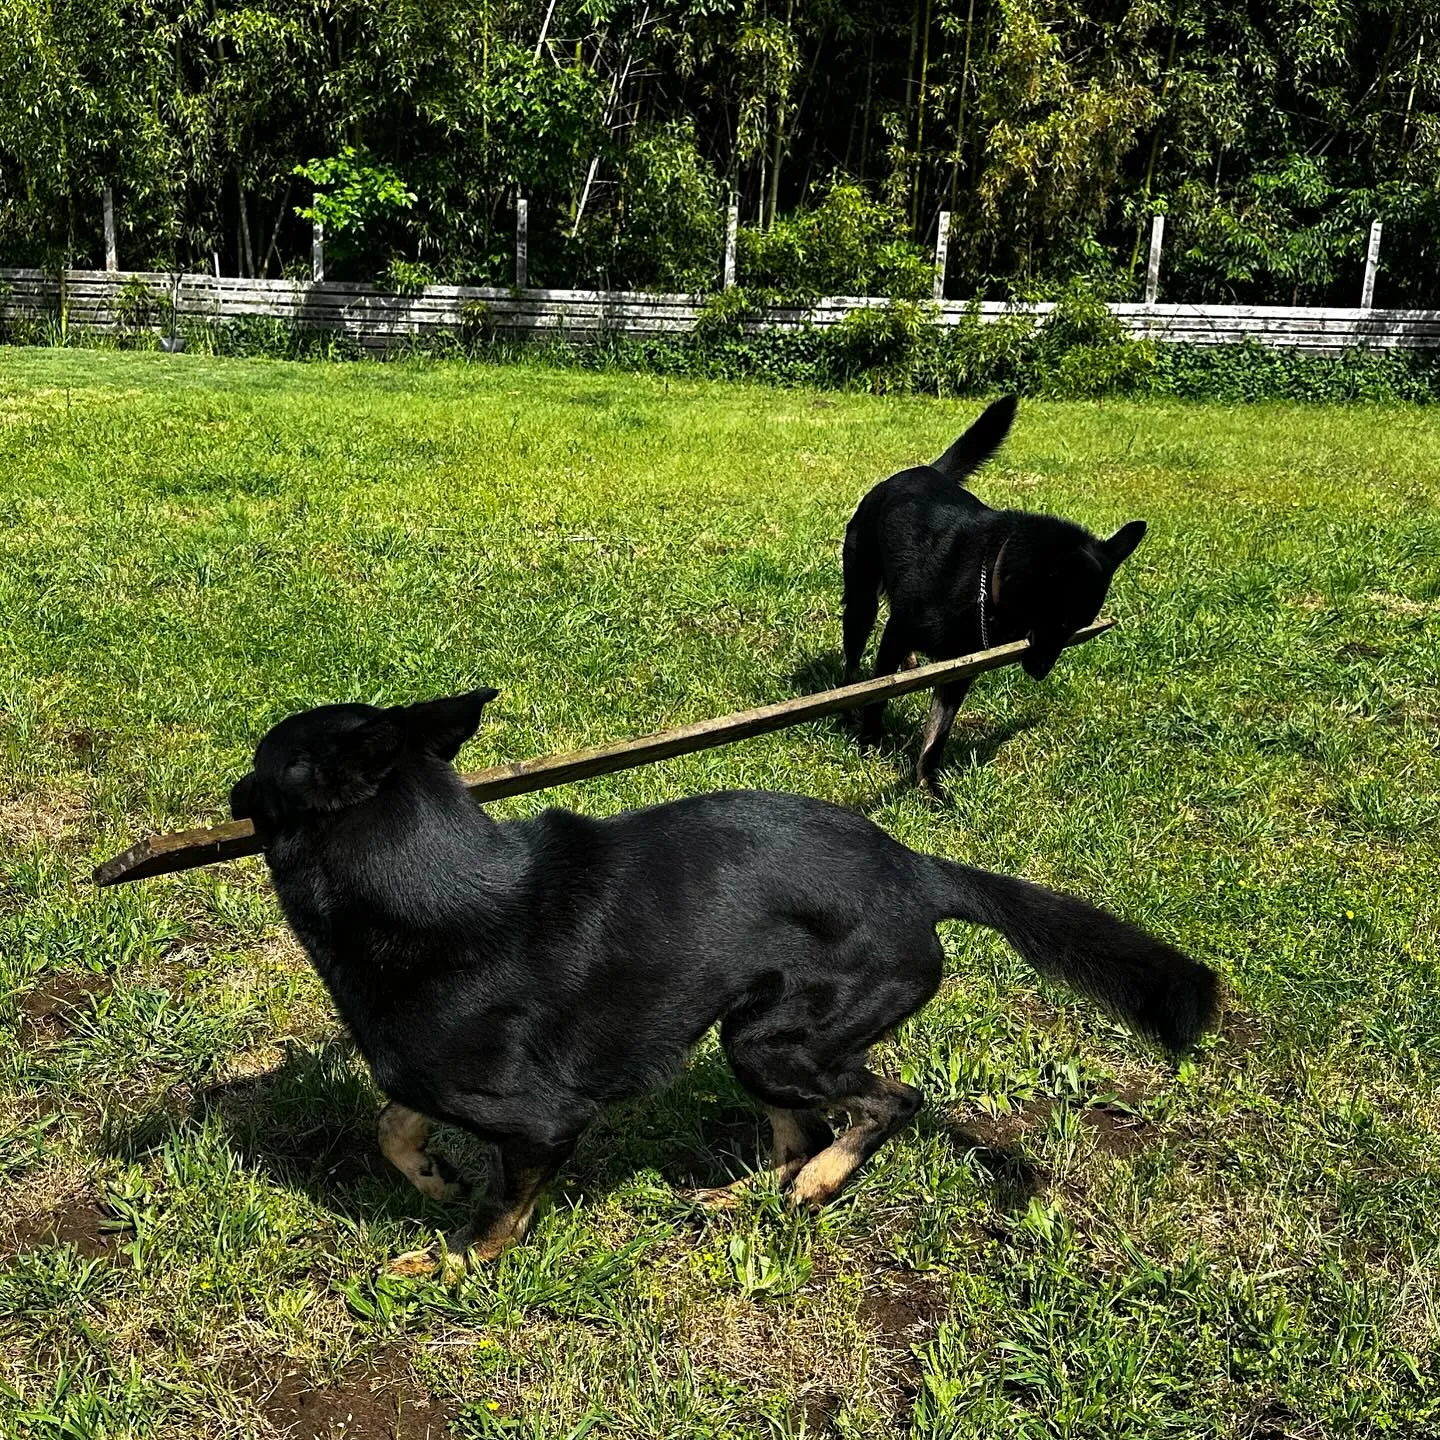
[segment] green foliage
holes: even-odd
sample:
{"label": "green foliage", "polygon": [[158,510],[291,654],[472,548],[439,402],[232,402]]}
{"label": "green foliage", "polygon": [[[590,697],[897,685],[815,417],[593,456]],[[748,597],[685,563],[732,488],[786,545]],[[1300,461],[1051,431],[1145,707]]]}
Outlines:
{"label": "green foliage", "polygon": [[295,214],[309,223],[323,225],[326,247],[337,256],[354,252],[356,238],[383,216],[414,206],[417,197],[393,170],[376,164],[350,146],[345,146],[336,156],[297,165],[293,173],[307,180],[315,187],[311,206],[295,206]]}
{"label": "green foliage", "polygon": [[114,313],[122,339],[134,341],[157,325],[168,325],[172,307],[171,298],[167,295],[154,291],[140,275],[130,275],[121,286],[115,298]]}
{"label": "green foliage", "polygon": [[767,230],[742,227],[737,235],[737,280],[740,285],[781,302],[803,302],[826,296],[886,296],[899,301],[915,300],[930,294],[934,267],[919,247],[901,237],[905,223],[894,207],[870,198],[862,187],[852,181],[836,177],[818,203],[777,219]]}
{"label": "green foliage", "polygon": [[383,283],[386,287],[401,295],[416,295],[428,285],[436,284],[436,276],[431,267],[421,263],[410,262],[397,257],[392,257],[386,267]]}
{"label": "green foliage", "polygon": [[[279,274],[309,247],[298,209],[328,211],[341,275],[373,280],[395,256],[451,281],[509,282],[516,193],[530,199],[532,274],[542,282],[692,290],[711,287],[718,271],[724,193],[735,194],[743,216],[742,283],[795,299],[835,292],[923,300],[938,213],[953,214],[946,294],[956,298],[1058,295],[1074,279],[1112,296],[1136,297],[1150,215],[1168,215],[1163,294],[1190,301],[1354,303],[1370,220],[1384,220],[1380,303],[1423,306],[1440,300],[1440,55],[1431,0],[1368,0],[1265,10],[1233,0],[1098,5],[1086,0],[944,0],[762,5],[758,1],[458,0],[442,6],[378,0],[10,0],[0,18],[0,264],[101,263],[99,192],[115,187],[122,265],[207,270],[216,251],[226,273]],[[347,199],[343,175],[311,206],[297,183],[316,163],[343,171],[349,146],[360,190]],[[352,206],[384,193],[392,200],[354,226]],[[816,177],[845,175],[815,203]]]}
{"label": "green foliage", "polygon": [[714,290],[720,272],[724,240],[723,207],[719,184],[697,147],[692,126],[684,121],[640,133],[625,151],[619,178],[621,200],[608,220],[611,252],[604,266],[605,282],[618,288],[650,288],[691,293]]}

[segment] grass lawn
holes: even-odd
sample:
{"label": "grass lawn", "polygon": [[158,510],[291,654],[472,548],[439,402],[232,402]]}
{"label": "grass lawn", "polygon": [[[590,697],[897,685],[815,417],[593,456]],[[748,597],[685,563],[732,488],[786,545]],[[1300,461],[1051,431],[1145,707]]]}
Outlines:
{"label": "grass lawn", "polygon": [[261,732],[290,710],[331,699],[411,700],[479,683],[502,688],[464,768],[626,736],[819,688],[838,674],[839,537],[859,493],[893,468],[938,454],[978,404],[778,391],[516,367],[295,365],[112,353],[6,350],[0,371],[0,1435],[45,1437],[345,1435],[582,1437],[1422,1435],[1440,1432],[1440,961],[1435,890],[1440,864],[1440,410],[1024,403],[1010,444],[975,487],[986,500],[1068,514],[1101,531],[1142,515],[1152,530],[1111,591],[1120,629],[1067,656],[1042,685],[1012,670],[980,679],[951,744],[950,803],[936,809],[908,787],[925,697],[892,706],[888,746],[863,758],[830,722],[495,807],[512,816],[558,802],[598,814],[728,785],[796,789],[861,809],[909,844],[1069,888],[1157,931],[1223,970],[1235,998],[1225,1031],[1177,1071],[979,932],[948,926],[949,979],[935,1003],[884,1049],[885,1065],[928,1092],[922,1118],[820,1219],[798,1218],[763,1191],[724,1217],[697,1212],[682,1193],[753,1166],[764,1130],[708,1043],[671,1091],[615,1112],[589,1135],[526,1246],[456,1286],[382,1276],[385,1260],[464,1218],[422,1199],[377,1155],[376,1096],[252,860],[100,893],[87,874],[141,830],[212,821]]}

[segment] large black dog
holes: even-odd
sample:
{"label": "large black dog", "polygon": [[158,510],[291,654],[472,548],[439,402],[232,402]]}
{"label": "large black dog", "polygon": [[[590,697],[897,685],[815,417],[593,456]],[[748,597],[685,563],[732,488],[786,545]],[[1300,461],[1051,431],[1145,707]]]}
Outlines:
{"label": "large black dog", "polygon": [[1212,971],[1130,925],[1077,899],[905,848],[860,815],[811,799],[774,792],[716,792],[597,821],[556,809],[529,820],[497,824],[467,795],[450,762],[478,726],[493,689],[403,707],[327,706],[284,719],[258,745],[253,770],[233,787],[231,813],[254,820],[284,913],[329,989],[389,1102],[379,1119],[382,1151],[426,1195],[450,1199],[462,1189],[424,1149],[435,1119],[458,1125],[499,1147],[500,1185],[476,1223],[448,1244],[490,1258],[522,1236],[539,1194],[601,1107],[663,1083],[715,1021],[733,1073],[770,1116],[775,1177],[801,1205],[820,1206],[921,1106],[918,1090],[867,1070],[868,1049],[932,998],[943,976],[937,922],[952,917],[996,928],[1043,974],[1062,980],[1172,1051],[1185,1050],[1214,1019],[1217,985]]}
{"label": "large black dog", "polygon": [[[1001,446],[1014,420],[1016,397],[993,402],[935,463],[898,472],[865,494],[848,525],[843,548],[843,637],[847,683],[855,678],[876,619],[880,594],[889,598],[889,617],[876,654],[875,675],[892,674],[917,652],[938,661],[1023,639],[1032,647],[1022,666],[1034,680],[1047,676],[1070,637],[1097,617],[1115,571],[1145,536],[1146,523],[1134,520],[1103,541],[1072,522],[1045,515],[989,508],[961,483]],[[958,709],[973,682],[968,677],[936,688],[916,772],[921,787],[936,792],[935,774]],[[878,741],[884,702],[866,709],[861,722],[862,744]]]}

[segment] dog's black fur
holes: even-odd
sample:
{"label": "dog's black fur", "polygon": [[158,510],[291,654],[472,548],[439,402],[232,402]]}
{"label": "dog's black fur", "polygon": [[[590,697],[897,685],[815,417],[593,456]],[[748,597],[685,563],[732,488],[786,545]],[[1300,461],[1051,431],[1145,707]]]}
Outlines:
{"label": "dog's black fur", "polygon": [[426,1194],[455,1194],[423,1153],[432,1118],[455,1124],[500,1147],[498,1210],[461,1239],[491,1257],[522,1234],[537,1195],[602,1107],[665,1081],[714,1022],[738,1082],[768,1110],[774,1132],[776,1175],[800,1203],[822,1204],[921,1104],[919,1091],[866,1070],[868,1049],[932,998],[943,976],[937,922],[951,917],[998,929],[1043,975],[1063,981],[1173,1052],[1185,1050],[1214,1020],[1217,986],[1211,970],[1108,913],[1028,883],[908,850],[859,814],[796,795],[750,791],[716,792],[598,820],[553,808],[530,820],[496,823],[469,797],[450,763],[496,692],[483,690],[403,708],[330,705],[284,719],[259,743],[252,770],[231,791],[232,815],[254,820],[284,913],[329,989],[390,1104],[382,1118],[383,1148]]}
{"label": "dog's black fur", "polygon": [[[999,449],[1013,422],[1017,400],[1013,395],[992,403],[935,463],[901,471],[874,487],[861,501],[847,528],[843,551],[843,636],[847,682],[854,679],[876,620],[881,593],[889,599],[889,617],[876,655],[876,675],[898,671],[914,653],[940,661],[1009,642],[1028,640],[1033,650],[1021,664],[1034,680],[1047,675],[1071,636],[1098,616],[1114,572],[1145,536],[1145,521],[1131,521],[1107,539],[1099,539],[1077,524],[1047,515],[989,508],[966,489],[962,482]],[[930,790],[957,711],[973,682],[965,678],[936,689],[917,770],[918,782]],[[884,702],[866,709],[860,723],[863,744],[879,739]]]}

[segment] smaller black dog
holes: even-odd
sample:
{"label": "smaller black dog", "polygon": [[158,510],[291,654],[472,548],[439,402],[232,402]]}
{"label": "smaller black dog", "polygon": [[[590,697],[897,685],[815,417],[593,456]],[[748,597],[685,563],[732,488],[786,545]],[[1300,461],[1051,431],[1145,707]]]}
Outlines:
{"label": "smaller black dog", "polygon": [[[555,809],[529,820],[497,824],[468,795],[450,764],[496,691],[480,691],[405,707],[327,706],[288,718],[269,731],[230,798],[233,816],[253,819],[284,911],[390,1101],[379,1120],[381,1150],[424,1194],[445,1200],[463,1192],[426,1146],[435,1119],[450,1122],[498,1146],[501,1178],[481,1220],[446,1244],[491,1259],[522,1236],[540,1193],[601,1107],[662,1084],[717,1020],[723,1049],[740,1084],[767,1110],[773,1134],[772,1173],[800,1205],[821,1206],[921,1105],[920,1091],[867,1069],[869,1048],[934,996],[945,959],[934,927],[949,916],[998,929],[1042,974],[1061,979],[1174,1052],[1187,1048],[1214,1020],[1217,980],[1209,969],[1100,909],[1021,881],[908,850],[862,816],[813,799],[771,792],[718,792],[596,820]],[[429,1256],[413,1256],[401,1268],[432,1268]]]}
{"label": "smaller black dog", "polygon": [[[889,617],[876,654],[875,675],[891,674],[922,654],[938,661],[1026,639],[1033,651],[1022,663],[1027,674],[1038,680],[1048,674],[1070,637],[1097,618],[1116,569],[1134,550],[1146,532],[1145,521],[1132,521],[1103,541],[1075,523],[1050,516],[988,507],[963,487],[963,480],[996,452],[1009,432],[1016,410],[1016,396],[993,402],[935,463],[898,472],[865,494],[848,525],[843,548],[843,637],[847,683],[855,678],[877,615],[880,594],[888,596]],[[958,709],[973,683],[968,677],[936,688],[917,767],[917,782],[937,794],[936,771]],[[884,701],[864,711],[860,729],[862,745],[879,741]]]}

